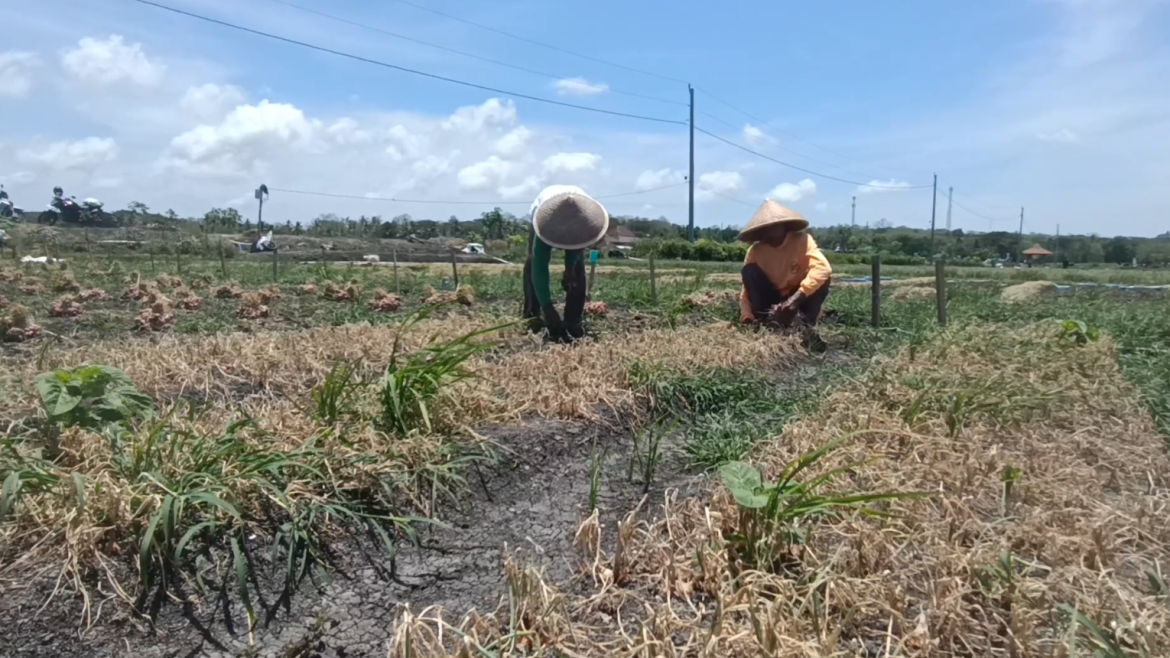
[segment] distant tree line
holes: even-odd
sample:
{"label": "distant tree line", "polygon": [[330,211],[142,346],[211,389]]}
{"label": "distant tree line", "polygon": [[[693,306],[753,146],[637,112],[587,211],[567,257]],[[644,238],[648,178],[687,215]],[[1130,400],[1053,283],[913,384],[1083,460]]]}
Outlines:
{"label": "distant tree line", "polygon": [[[1091,264],[1130,264],[1136,259],[1141,266],[1170,266],[1170,232],[1154,238],[1110,237],[1078,235],[1055,236],[998,231],[986,232],[936,231],[933,244],[929,230],[891,226],[885,220],[873,228],[842,225],[810,229],[823,250],[835,253],[834,261],[860,261],[877,252],[890,264],[920,262],[937,255],[956,263],[976,263],[996,259],[1015,261],[1020,251],[1037,243],[1055,254],[1046,260]],[[390,239],[451,237],[477,243],[500,240],[521,246],[528,231],[527,220],[497,207],[467,221],[451,215],[447,220],[417,219],[405,213],[386,220],[379,216],[342,217],[332,213],[323,214],[306,224],[290,221],[264,222],[264,228],[278,235],[301,235],[325,238]],[[727,227],[696,228],[696,242],[687,241],[687,228],[662,217],[615,216],[612,223],[628,227],[639,239],[633,255],[644,255],[652,249],[659,258],[710,261],[742,260],[746,246],[735,241],[739,228]],[[132,202],[127,209],[113,213],[120,225],[179,223],[213,233],[240,233],[256,230],[256,224],[232,208],[214,208],[198,219],[182,220],[172,210],[154,214],[142,203]]]}

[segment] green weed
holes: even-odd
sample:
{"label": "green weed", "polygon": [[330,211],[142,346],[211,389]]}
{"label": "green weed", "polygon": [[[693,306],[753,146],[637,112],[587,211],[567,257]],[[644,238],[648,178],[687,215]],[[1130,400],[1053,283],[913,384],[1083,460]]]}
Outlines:
{"label": "green weed", "polygon": [[776,482],[765,482],[759,470],[745,462],[730,462],[720,469],[721,478],[738,505],[740,513],[736,529],[724,535],[732,561],[743,568],[776,571],[792,545],[803,543],[814,521],[846,511],[852,511],[871,516],[889,516],[886,512],[869,507],[873,503],[924,496],[919,493],[873,493],[851,494],[824,492],[825,487],[835,478],[862,465],[855,463],[833,469],[806,480],[799,479],[804,473],[818,464],[845,441],[848,437],[828,443],[803,455],[786,465]]}

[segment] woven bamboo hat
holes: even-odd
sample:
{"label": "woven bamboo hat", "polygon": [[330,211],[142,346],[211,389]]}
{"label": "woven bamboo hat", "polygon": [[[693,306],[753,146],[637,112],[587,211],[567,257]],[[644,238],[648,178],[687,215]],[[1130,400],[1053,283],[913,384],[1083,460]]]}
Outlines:
{"label": "woven bamboo hat", "polygon": [[606,235],[609,223],[609,215],[601,204],[583,193],[571,191],[553,195],[543,201],[533,212],[532,221],[536,236],[552,247],[567,250],[583,249],[596,243]]}
{"label": "woven bamboo hat", "polygon": [[809,222],[799,213],[768,198],[759,208],[738,235],[738,240],[750,243],[757,242],[767,229],[776,226],[783,225],[787,227],[789,231],[802,231],[809,227]]}

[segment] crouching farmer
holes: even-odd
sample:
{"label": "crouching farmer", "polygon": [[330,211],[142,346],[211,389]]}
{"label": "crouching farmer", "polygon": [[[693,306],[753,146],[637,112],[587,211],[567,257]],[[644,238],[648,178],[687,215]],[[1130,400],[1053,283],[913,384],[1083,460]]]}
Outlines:
{"label": "crouching farmer", "polygon": [[[531,206],[527,257],[523,272],[524,294],[523,318],[530,320],[529,327],[535,331],[546,329],[552,339],[564,341],[583,337],[585,333],[582,323],[586,298],[585,249],[599,242],[608,230],[609,217],[604,207],[577,186],[555,185],[544,189]],[[566,296],[563,320],[554,306],[550,288],[550,263],[554,247],[563,250],[565,266],[561,284]]]}
{"label": "crouching farmer", "polygon": [[[799,213],[767,199],[739,234],[737,239],[750,244],[742,271],[743,288],[740,299],[741,322],[761,324],[778,328],[799,326],[809,329],[818,322],[828,292],[832,268],[814,240],[806,231],[809,224]],[[810,331],[805,335],[806,341],[815,337]],[[813,341],[819,346],[823,346],[818,339]]]}

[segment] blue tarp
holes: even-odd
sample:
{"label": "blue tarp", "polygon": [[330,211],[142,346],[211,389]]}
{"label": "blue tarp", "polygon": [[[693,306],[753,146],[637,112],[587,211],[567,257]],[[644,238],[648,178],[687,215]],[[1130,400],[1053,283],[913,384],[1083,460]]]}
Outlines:
{"label": "blue tarp", "polygon": [[[857,277],[845,278],[837,279],[837,282],[864,283],[868,283],[872,281],[872,276],[863,276],[861,277]],[[879,279],[883,281],[889,281],[893,278],[883,276]]]}

